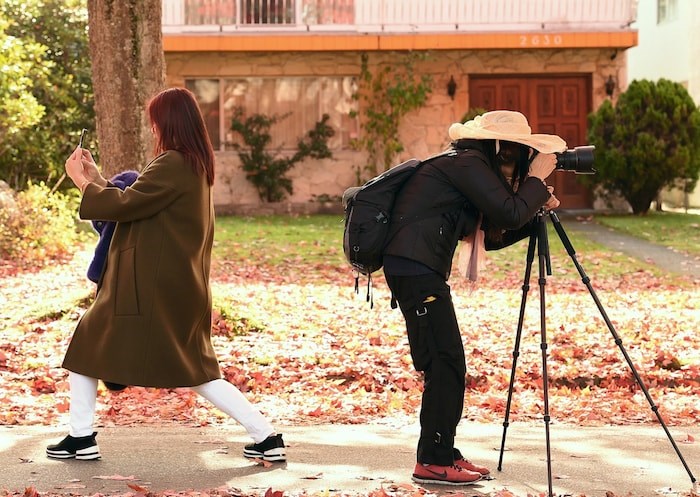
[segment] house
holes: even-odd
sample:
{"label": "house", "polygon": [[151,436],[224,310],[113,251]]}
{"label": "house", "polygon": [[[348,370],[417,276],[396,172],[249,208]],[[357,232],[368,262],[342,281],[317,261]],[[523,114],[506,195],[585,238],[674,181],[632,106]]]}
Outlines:
{"label": "house", "polygon": [[[331,142],[333,159],[308,160],[292,169],[294,192],[280,208],[287,210],[311,209],[315,197],[337,198],[348,187],[358,183],[358,169],[364,162],[365,154],[352,148],[351,142],[362,130],[350,111],[357,110],[356,94],[362,54],[367,54],[371,68],[392,64],[411,51],[428,55],[415,72],[432,75],[432,92],[424,107],[407,115],[399,128],[405,149],[397,161],[412,157],[424,158],[440,151],[449,143],[446,129],[473,108],[521,110],[528,117],[534,132],[557,133],[572,147],[586,144],[587,115],[606,98],[613,98],[626,84],[626,50],[637,44],[637,31],[631,27],[636,15],[637,0],[163,0],[163,36],[168,84],[186,86],[194,91],[206,116],[208,128],[217,152],[217,180],[214,200],[219,212],[239,212],[264,208],[239,166],[237,153],[231,149],[230,115],[238,105],[250,113],[290,115],[273,129],[277,146],[292,145],[326,112],[336,133]],[[593,205],[590,193],[578,183],[575,173],[555,172],[552,180],[564,208],[585,208]]]}
{"label": "house", "polygon": [[[634,25],[639,33],[638,45],[628,51],[628,81],[645,79],[655,81],[663,78],[684,84],[696,104],[700,104],[700,65],[696,61],[700,59],[700,37],[697,33],[700,29],[700,3],[695,0],[639,0],[637,20]],[[680,190],[663,191],[662,196],[663,202],[671,207],[700,209],[700,188],[696,188],[693,193],[687,194]]]}

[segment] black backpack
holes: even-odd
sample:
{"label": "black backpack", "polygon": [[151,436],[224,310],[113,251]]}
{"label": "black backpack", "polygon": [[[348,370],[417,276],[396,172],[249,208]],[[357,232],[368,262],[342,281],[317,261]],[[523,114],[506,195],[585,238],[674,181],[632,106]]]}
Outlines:
{"label": "black backpack", "polygon": [[349,188],[343,193],[342,202],[345,213],[345,223],[343,241],[343,248],[346,259],[356,272],[355,283],[355,291],[359,290],[359,274],[368,276],[367,300],[371,302],[371,274],[383,266],[383,251],[389,240],[389,229],[393,207],[396,196],[404,184],[418,169],[422,165],[435,158],[446,155],[456,155],[457,151],[449,150],[423,161],[411,159],[393,167],[383,173],[368,181],[362,186]]}
{"label": "black backpack", "polygon": [[359,187],[348,188],[343,195],[343,204],[345,212],[345,224],[343,240],[343,248],[346,259],[357,272],[368,276],[382,267],[383,251],[388,236],[391,213],[396,195],[403,185],[413,174],[422,163],[416,159],[411,159],[388,170]]}

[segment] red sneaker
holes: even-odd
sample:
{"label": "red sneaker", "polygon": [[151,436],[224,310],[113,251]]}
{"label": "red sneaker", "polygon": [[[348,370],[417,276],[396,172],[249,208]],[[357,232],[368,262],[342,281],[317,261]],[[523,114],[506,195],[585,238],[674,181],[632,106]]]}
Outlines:
{"label": "red sneaker", "polygon": [[412,480],[418,483],[453,485],[466,485],[474,483],[481,479],[481,473],[466,470],[456,465],[450,466],[443,466],[428,464],[417,463],[414,469]]}
{"label": "red sneaker", "polygon": [[460,459],[455,459],[454,464],[465,470],[478,473],[482,476],[486,476],[490,474],[490,470],[484,466],[477,465],[462,457],[458,458]]}

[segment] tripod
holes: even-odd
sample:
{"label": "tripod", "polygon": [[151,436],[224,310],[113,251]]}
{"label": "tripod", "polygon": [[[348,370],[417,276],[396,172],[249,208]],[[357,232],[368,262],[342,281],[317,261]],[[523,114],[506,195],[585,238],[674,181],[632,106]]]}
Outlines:
{"label": "tripod", "polygon": [[[547,275],[551,275],[551,265],[548,242],[546,218],[547,211],[540,209],[535,217],[533,230],[530,236],[526,260],[526,265],[519,316],[513,354],[513,360],[511,372],[499,461],[497,469],[501,471],[513,391],[514,382],[528,291],[535,251],[537,247],[539,272],[540,323],[542,374],[544,397],[544,415],[546,444],[548,487],[549,497],[553,497],[552,481],[550,435],[549,426],[550,421],[548,391],[545,289]],[[670,433],[656,406],[624,347],[620,338],[607,315],[590,282],[589,278],[576,258],[576,253],[555,212],[549,211],[549,216],[560,239],[594,301],[601,315],[632,372],[636,380],[690,478],[694,492],[697,487],[697,482]]]}

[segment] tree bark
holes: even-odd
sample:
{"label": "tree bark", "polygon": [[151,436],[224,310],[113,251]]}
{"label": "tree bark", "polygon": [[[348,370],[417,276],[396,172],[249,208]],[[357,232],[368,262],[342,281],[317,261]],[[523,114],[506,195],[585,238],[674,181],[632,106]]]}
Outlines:
{"label": "tree bark", "polygon": [[127,169],[140,169],[152,154],[153,140],[144,110],[148,99],[165,86],[165,65],[162,44],[161,15],[161,0],[88,0],[89,30],[89,40],[99,153],[99,163],[104,177],[108,178]]}

